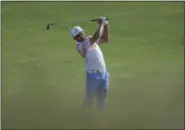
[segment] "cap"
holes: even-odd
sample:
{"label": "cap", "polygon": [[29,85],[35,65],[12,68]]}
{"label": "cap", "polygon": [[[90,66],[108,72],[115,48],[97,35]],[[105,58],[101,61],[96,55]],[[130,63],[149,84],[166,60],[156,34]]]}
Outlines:
{"label": "cap", "polygon": [[79,33],[84,31],[81,27],[77,26],[76,26],[72,28],[71,33],[73,37],[77,36]]}

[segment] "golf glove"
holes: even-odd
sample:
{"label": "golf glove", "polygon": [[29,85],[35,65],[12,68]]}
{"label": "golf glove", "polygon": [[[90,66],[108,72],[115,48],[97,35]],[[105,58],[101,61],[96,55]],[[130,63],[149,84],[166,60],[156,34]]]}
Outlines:
{"label": "golf glove", "polygon": [[99,18],[100,18],[105,25],[109,23],[108,22],[107,17],[100,16]]}

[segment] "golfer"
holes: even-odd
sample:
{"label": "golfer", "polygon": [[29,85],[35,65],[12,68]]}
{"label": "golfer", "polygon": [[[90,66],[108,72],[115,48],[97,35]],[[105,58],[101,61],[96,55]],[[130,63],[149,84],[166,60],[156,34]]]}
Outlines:
{"label": "golfer", "polygon": [[77,45],[77,49],[80,55],[84,58],[86,67],[86,92],[84,101],[82,106],[89,107],[93,107],[93,102],[94,98],[97,98],[97,107],[101,109],[104,109],[105,105],[105,100],[106,98],[109,85],[109,73],[108,73],[103,54],[98,44],[100,44],[108,42],[109,37],[108,30],[108,20],[106,20],[106,17],[99,17],[97,21],[98,26],[96,31],[93,36],[86,36],[83,29],[81,27],[77,26],[73,27],[71,31],[72,36],[75,41],[76,41]]}

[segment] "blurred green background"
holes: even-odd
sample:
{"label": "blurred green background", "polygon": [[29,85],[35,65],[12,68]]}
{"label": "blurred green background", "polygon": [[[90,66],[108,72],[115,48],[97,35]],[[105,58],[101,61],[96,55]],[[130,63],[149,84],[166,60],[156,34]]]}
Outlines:
{"label": "blurred green background", "polygon": [[[2,2],[2,45],[2,128],[27,129],[66,129],[64,128],[85,129],[89,128],[122,129],[156,129],[168,128],[179,129],[184,127],[184,49],[183,42],[184,34],[183,32],[184,26],[183,2]],[[111,74],[110,81],[110,87],[107,100],[107,108],[103,113],[95,109],[87,111],[81,110],[80,106],[83,100],[85,91],[85,76],[84,61],[77,53],[75,43],[71,37],[70,30],[74,25],[72,24],[64,28],[60,26],[55,26],[49,31],[45,31],[45,25],[50,22],[56,21],[60,23],[93,18],[100,16],[116,16],[110,20],[110,42],[106,44],[100,45],[104,54],[108,68]],[[86,34],[93,34],[96,28],[96,23],[78,24],[85,29]],[[119,14],[123,14],[118,17]]]}

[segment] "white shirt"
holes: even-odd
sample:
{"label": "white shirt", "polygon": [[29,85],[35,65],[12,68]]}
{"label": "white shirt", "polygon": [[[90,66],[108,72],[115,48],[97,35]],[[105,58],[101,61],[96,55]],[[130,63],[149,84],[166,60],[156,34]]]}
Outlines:
{"label": "white shirt", "polygon": [[98,71],[96,70],[103,72],[107,71],[106,70],[106,66],[103,54],[99,46],[97,45],[99,44],[93,43],[95,44],[91,45],[90,44],[89,38],[87,38],[82,42],[77,42],[77,49],[80,54],[83,55],[84,52],[85,54],[84,58],[85,60],[85,66],[87,71]]}

